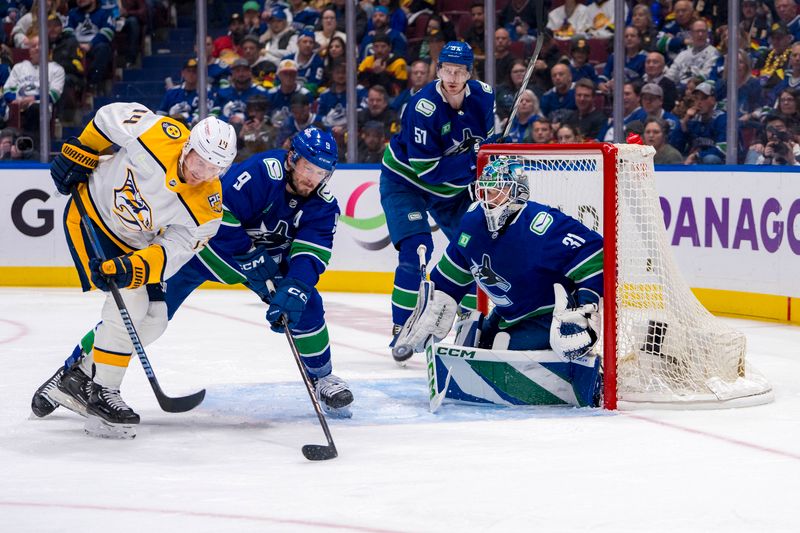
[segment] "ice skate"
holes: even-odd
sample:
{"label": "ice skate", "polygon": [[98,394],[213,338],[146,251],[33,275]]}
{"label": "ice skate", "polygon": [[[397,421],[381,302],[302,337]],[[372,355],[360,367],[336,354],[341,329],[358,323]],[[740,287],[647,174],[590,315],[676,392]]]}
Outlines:
{"label": "ice skate", "polygon": [[324,411],[330,415],[337,418],[350,418],[352,414],[349,407],[353,400],[353,395],[345,381],[332,374],[330,374],[314,381],[314,385],[315,393]]}
{"label": "ice skate", "polygon": [[103,387],[93,382],[87,408],[87,420],[84,428],[87,434],[98,437],[109,438],[127,439],[134,438],[136,434],[135,427],[140,423],[140,417],[121,398],[119,390]]}
{"label": "ice skate", "polygon": [[54,374],[37,389],[32,398],[31,405],[32,411],[35,416],[39,418],[43,418],[53,412],[60,404],[53,398],[53,392],[57,390],[58,385],[64,372],[61,366]]}
{"label": "ice skate", "polygon": [[49,393],[50,398],[56,401],[57,403],[82,416],[86,417],[86,407],[92,382],[90,377],[85,374],[77,364],[68,370],[64,371],[57,383],[55,388]]}

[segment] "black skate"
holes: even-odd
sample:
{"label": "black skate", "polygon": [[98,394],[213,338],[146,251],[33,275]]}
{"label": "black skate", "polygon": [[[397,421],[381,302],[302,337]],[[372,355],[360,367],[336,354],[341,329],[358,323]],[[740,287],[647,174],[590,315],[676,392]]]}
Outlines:
{"label": "black skate", "polygon": [[135,438],[135,427],[140,421],[140,417],[122,400],[119,389],[112,389],[93,383],[87,407],[87,421],[85,425],[85,431],[90,435],[108,438]]}
{"label": "black skate", "polygon": [[53,376],[43,383],[37,390],[32,397],[31,406],[33,414],[37,417],[41,418],[46,416],[53,412],[60,404],[53,398],[53,394],[57,389],[58,385],[64,372],[61,366]]}
{"label": "black skate", "polygon": [[92,383],[91,378],[84,373],[80,366],[76,364],[64,372],[57,384],[57,387],[50,393],[50,397],[59,404],[82,416],[86,417],[86,408]]}
{"label": "black skate", "polygon": [[330,415],[337,418],[350,418],[352,414],[348,406],[353,402],[353,395],[345,381],[332,374],[330,374],[314,381],[315,394],[320,402],[321,407]]}

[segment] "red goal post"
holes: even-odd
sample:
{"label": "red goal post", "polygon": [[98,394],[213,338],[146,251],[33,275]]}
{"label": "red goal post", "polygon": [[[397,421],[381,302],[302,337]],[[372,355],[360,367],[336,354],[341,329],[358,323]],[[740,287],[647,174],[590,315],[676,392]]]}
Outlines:
{"label": "red goal post", "polygon": [[[714,408],[760,404],[772,401],[771,387],[761,375],[745,363],[746,337],[712,315],[697,301],[676,265],[667,239],[656,191],[652,147],[632,144],[582,143],[578,144],[494,144],[482,146],[478,156],[478,174],[490,160],[503,156],[513,156],[522,161],[530,182],[532,200],[558,208],[604,236],[604,294],[602,309],[602,336],[596,348],[602,352],[604,365],[604,405],[607,409],[644,407],[667,408]],[[479,310],[488,311],[487,298],[479,291]]]}

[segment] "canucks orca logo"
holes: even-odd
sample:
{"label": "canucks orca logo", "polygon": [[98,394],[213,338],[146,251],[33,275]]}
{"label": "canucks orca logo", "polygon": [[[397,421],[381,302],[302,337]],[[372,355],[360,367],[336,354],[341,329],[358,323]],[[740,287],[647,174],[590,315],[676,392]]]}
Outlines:
{"label": "canucks orca logo", "polygon": [[462,140],[460,141],[456,140],[454,136],[452,139],[453,145],[444,152],[444,156],[448,156],[462,154],[474,150],[476,141],[479,142],[484,140],[484,138],[472,133],[470,128],[464,128],[462,132]]}
{"label": "canucks orca logo", "polygon": [[133,172],[128,167],[125,182],[121,188],[114,189],[114,207],[113,211],[127,228],[137,231],[152,231],[153,227],[152,220],[152,213],[151,208],[138,189]]}
{"label": "canucks orca logo", "polygon": [[505,293],[511,289],[511,284],[491,268],[491,257],[487,254],[483,254],[482,258],[482,262],[479,266],[473,259],[470,269],[473,277],[490,298],[496,306],[508,306],[513,303],[506,295],[497,293]]}
{"label": "canucks orca logo", "polygon": [[255,246],[263,246],[271,252],[279,252],[289,248],[291,241],[289,235],[289,225],[287,221],[279,219],[273,229],[268,229],[263,221],[259,228],[255,228],[245,229]]}

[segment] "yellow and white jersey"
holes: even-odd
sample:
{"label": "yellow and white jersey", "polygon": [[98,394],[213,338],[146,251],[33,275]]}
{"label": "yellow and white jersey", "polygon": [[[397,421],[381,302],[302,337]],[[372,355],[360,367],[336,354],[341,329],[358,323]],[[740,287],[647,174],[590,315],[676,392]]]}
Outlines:
{"label": "yellow and white jersey", "polygon": [[218,179],[192,186],[181,182],[177,173],[179,157],[189,134],[185,126],[170,118],[156,115],[139,103],[114,103],[101,108],[79,137],[80,142],[98,151],[104,150],[113,144],[120,148],[116,154],[102,157],[87,186],[81,186],[79,190],[90,216],[99,228],[126,252],[144,249],[152,245],[160,246],[163,251],[163,261],[155,261],[152,267],[161,269],[160,280],[165,280],[176,272],[216,234],[222,217],[221,185]]}

